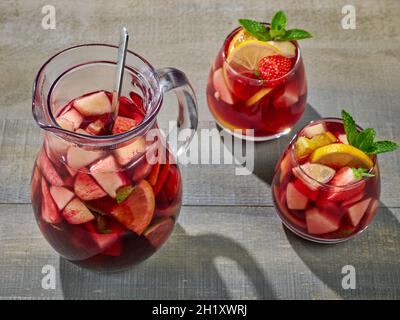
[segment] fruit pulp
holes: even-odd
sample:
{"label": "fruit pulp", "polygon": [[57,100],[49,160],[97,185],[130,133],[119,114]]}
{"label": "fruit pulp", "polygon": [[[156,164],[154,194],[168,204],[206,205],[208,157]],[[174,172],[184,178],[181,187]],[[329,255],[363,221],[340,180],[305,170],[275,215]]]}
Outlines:
{"label": "fruit pulp", "polygon": [[231,42],[243,28],[238,28],[228,36],[215,61],[209,74],[207,88],[207,99],[209,108],[214,117],[221,126],[230,130],[240,130],[241,134],[246,135],[245,129],[254,129],[254,138],[265,139],[273,138],[288,132],[300,118],[304,111],[307,93],[307,87],[304,67],[297,43],[292,42],[296,47],[295,55],[291,59],[294,67],[282,80],[269,82],[260,80],[257,75],[236,65],[229,64],[226,60]]}
{"label": "fruit pulp", "polygon": [[[275,169],[272,187],[273,198],[280,218],[288,228],[300,236],[313,241],[331,243],[343,241],[363,231],[370,223],[378,208],[380,192],[380,184],[379,169],[375,158],[367,156],[372,164],[371,168],[366,168],[374,177],[356,177],[351,167],[362,167],[368,165],[368,161],[361,162],[357,160],[359,156],[358,149],[354,152],[353,147],[346,144],[348,140],[342,139],[345,134],[342,120],[327,119],[311,123],[301,131],[284,152]],[[341,155],[336,161],[334,166],[331,161],[324,161],[328,158],[335,159],[336,155],[328,149],[336,150],[340,149],[347,150],[346,156]],[[324,150],[328,150],[324,157],[315,157]],[[336,148],[328,148],[332,145]]]}
{"label": "fruit pulp", "polygon": [[[181,175],[173,156],[165,146],[160,134],[153,140],[147,141],[143,136],[136,136],[131,140],[107,149],[90,149],[77,146],[50,133],[46,133],[44,144],[35,163],[31,183],[32,203],[36,219],[42,233],[55,250],[67,259],[81,266],[106,271],[122,269],[130,265],[139,263],[154,253],[170,236],[181,207],[182,191]],[[110,135],[125,132],[139,125],[144,119],[146,112],[142,98],[132,91],[129,97],[121,97],[118,116],[114,123],[111,111],[111,93],[103,91],[87,94],[72,101],[62,108],[55,118],[58,125],[64,129],[87,135]]]}

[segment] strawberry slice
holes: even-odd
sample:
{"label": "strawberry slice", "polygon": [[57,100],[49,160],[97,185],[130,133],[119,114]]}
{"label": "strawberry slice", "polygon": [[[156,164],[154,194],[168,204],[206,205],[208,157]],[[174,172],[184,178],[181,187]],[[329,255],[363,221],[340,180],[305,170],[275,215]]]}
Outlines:
{"label": "strawberry slice", "polygon": [[124,175],[120,172],[118,172],[119,168],[113,156],[111,155],[99,161],[91,166],[90,171],[92,175],[97,182],[110,197],[115,198],[116,196],[116,191],[122,186],[127,185],[127,180]]}
{"label": "strawberry slice", "polygon": [[350,222],[354,227],[358,226],[358,225],[363,217],[370,203],[372,198],[367,198],[357,203],[352,205],[351,207],[347,208],[347,217]]}
{"label": "strawberry slice", "polygon": [[68,189],[64,187],[51,186],[50,189],[50,193],[57,206],[59,210],[63,210],[64,208],[68,203],[74,196],[73,192],[72,192]]}
{"label": "strawberry slice", "polygon": [[152,219],[155,207],[155,199],[152,187],[146,180],[141,180],[136,186],[129,196],[122,202],[114,207],[111,211],[111,215],[115,217],[120,223],[140,236],[150,223]]}
{"label": "strawberry slice", "polygon": [[169,201],[173,201],[178,198],[181,191],[181,176],[179,172],[179,169],[174,165],[170,165],[169,168],[169,172],[167,180],[165,181],[163,189]]}
{"label": "strawberry slice", "polygon": [[50,184],[56,186],[61,186],[64,184],[62,179],[47,156],[44,150],[42,149],[39,155],[37,163],[43,175]]}
{"label": "strawberry slice", "polygon": [[87,116],[92,116],[101,115],[112,112],[112,107],[111,103],[109,99],[104,91],[99,91],[99,92],[88,95],[78,99],[74,101],[74,106],[82,115]]}
{"label": "strawberry slice", "polygon": [[168,238],[172,231],[174,226],[174,222],[171,218],[165,217],[164,218],[156,219],[146,230],[143,234],[154,248],[159,248]]}
{"label": "strawberry slice", "polygon": [[283,56],[279,55],[270,55],[272,56],[267,56],[261,59],[258,64],[258,70],[261,78],[266,81],[273,81],[272,83],[271,86],[275,86],[282,82],[281,80],[274,81],[274,80],[284,77],[292,68],[293,64],[292,60]]}
{"label": "strawberry slice", "polygon": [[295,187],[294,183],[290,182],[287,186],[286,195],[286,199],[288,208],[294,210],[305,210],[308,204],[308,200],[307,196],[306,196]]}
{"label": "strawberry slice", "polygon": [[333,232],[339,229],[340,223],[340,216],[335,215],[331,215],[320,209],[316,207],[306,210],[306,219],[307,229],[309,233],[319,235],[328,233]]}
{"label": "strawberry slice", "polygon": [[77,198],[75,198],[69,202],[66,206],[63,211],[63,215],[66,220],[71,224],[82,224],[90,221],[94,219],[95,219],[95,217],[86,206],[82,201]]}
{"label": "strawberry slice", "polygon": [[43,220],[51,224],[56,224],[61,222],[62,218],[56,204],[53,199],[48,188],[46,180],[42,177],[41,181],[42,193],[42,208],[41,206],[42,216]]}
{"label": "strawberry slice", "polygon": [[88,201],[98,199],[103,197],[107,195],[107,194],[96,182],[90,175],[83,173],[78,173],[75,180],[74,187],[75,194],[81,199],[85,201]]}
{"label": "strawberry slice", "polygon": [[136,121],[130,118],[121,116],[118,116],[115,121],[114,126],[113,124],[112,134],[117,134],[125,132],[130,130],[136,126],[137,125]]}

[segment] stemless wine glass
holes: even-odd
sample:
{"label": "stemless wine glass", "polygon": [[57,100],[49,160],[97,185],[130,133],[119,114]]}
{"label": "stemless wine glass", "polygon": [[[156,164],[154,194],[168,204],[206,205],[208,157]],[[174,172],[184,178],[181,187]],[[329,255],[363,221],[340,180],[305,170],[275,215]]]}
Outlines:
{"label": "stemless wine glass", "polygon": [[[299,158],[296,154],[296,142],[305,136],[308,128],[325,127],[327,132],[334,134],[335,143],[347,143],[346,139],[341,138],[345,135],[342,119],[326,118],[317,121],[313,121],[298,132],[283,153],[275,169],[272,185],[272,194],[278,215],[286,227],[299,236],[312,241],[323,243],[337,243],[351,238],[365,230],[371,222],[378,208],[380,192],[380,177],[377,156],[372,157],[373,166],[370,172],[375,176],[368,177],[349,183],[341,185],[334,185],[330,183],[325,183],[315,178],[318,174],[325,175],[330,175],[330,169],[335,176],[348,174],[347,169],[351,174],[351,169],[347,167],[337,167],[336,170],[316,165],[314,169],[310,167],[310,156]],[[358,126],[358,130],[363,130]]]}
{"label": "stemless wine glass", "polygon": [[[293,68],[283,77],[270,81],[260,79],[252,72],[232,66],[227,60],[228,53],[231,43],[244,28],[240,27],[232,31],[225,40],[217,56],[209,74],[207,88],[207,98],[209,109],[218,124],[229,132],[240,138],[260,141],[273,139],[289,133],[304,112],[307,94],[307,85],[301,50],[297,41],[292,41],[296,48],[295,56],[292,58]],[[247,129],[255,130],[253,135],[249,135]]]}
{"label": "stemless wine glass", "polygon": [[144,260],[160,248],[172,232],[182,204],[182,178],[174,156],[158,129],[156,117],[163,104],[163,94],[173,90],[177,95],[179,107],[178,130],[189,129],[190,135],[186,141],[178,145],[178,153],[184,151],[197,127],[197,102],[193,91],[185,75],[177,69],[155,69],[143,58],[131,51],[127,52],[125,69],[119,109],[132,114],[143,112],[139,124],[130,130],[110,135],[92,135],[83,130],[72,131],[64,129],[56,119],[60,114],[75,122],[78,117],[81,124],[89,118],[75,109],[74,99],[96,92],[96,99],[107,99],[106,93],[113,90],[117,51],[118,47],[101,44],[89,44],[69,48],[50,58],[40,69],[34,82],[32,110],[34,118],[40,127],[45,130],[44,141],[34,166],[32,178],[32,203],[36,219],[41,231],[47,240],[60,255],[81,266],[107,271],[121,269]]}

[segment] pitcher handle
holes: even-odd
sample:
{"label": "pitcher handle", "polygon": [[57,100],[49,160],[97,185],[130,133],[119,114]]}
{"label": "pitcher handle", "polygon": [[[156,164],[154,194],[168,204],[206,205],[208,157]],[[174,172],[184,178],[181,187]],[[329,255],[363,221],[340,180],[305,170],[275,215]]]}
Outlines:
{"label": "pitcher handle", "polygon": [[176,155],[178,157],[185,152],[193,137],[197,129],[198,123],[198,115],[197,100],[194,91],[189,82],[185,74],[180,70],[173,68],[163,68],[157,70],[160,81],[160,86],[163,92],[166,93],[170,91],[174,91],[177,97],[179,108],[179,112],[177,120],[177,134],[182,133],[185,129],[190,131],[184,141],[180,141],[177,138]]}

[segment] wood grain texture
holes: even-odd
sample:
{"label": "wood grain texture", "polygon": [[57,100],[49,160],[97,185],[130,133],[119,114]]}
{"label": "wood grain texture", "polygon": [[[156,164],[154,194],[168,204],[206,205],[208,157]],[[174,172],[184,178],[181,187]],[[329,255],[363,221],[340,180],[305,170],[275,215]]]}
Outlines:
{"label": "wood grain texture", "polygon": [[[398,152],[381,156],[382,194],[379,212],[372,226],[359,237],[340,245],[322,246],[302,241],[283,228],[274,212],[270,188],[273,166],[295,131],[310,120],[327,116],[337,116],[344,107],[353,114],[361,126],[376,128],[380,139],[400,140],[400,62],[400,25],[398,21],[400,2],[396,0],[353,0],[357,15],[357,30],[343,30],[340,25],[341,9],[348,1],[326,1],[320,0],[290,1],[254,0],[200,0],[100,1],[85,3],[77,0],[69,1],[55,0],[57,30],[44,30],[41,26],[43,1],[4,0],[0,4],[0,70],[3,78],[0,87],[0,299],[57,299],[119,298],[130,299],[232,298],[317,299],[400,299],[400,293],[400,202],[399,198],[400,166]],[[234,176],[235,165],[189,165],[183,168],[185,206],[174,234],[162,250],[143,264],[119,274],[100,274],[81,269],[58,257],[41,235],[35,223],[29,201],[29,181],[33,162],[41,142],[41,134],[30,113],[32,82],[42,63],[59,50],[78,44],[93,42],[115,43],[118,36],[117,25],[126,25],[133,35],[130,48],[145,57],[156,67],[175,66],[186,73],[196,91],[199,104],[200,128],[216,128],[207,107],[205,90],[209,69],[225,37],[237,24],[237,19],[244,17],[264,20],[278,9],[286,10],[291,28],[297,26],[311,31],[315,38],[301,43],[309,88],[307,111],[293,133],[276,141],[256,144],[255,170],[251,176]],[[41,268],[46,264],[55,265],[57,272],[57,290],[41,290]],[[345,291],[341,287],[341,268],[346,264],[354,265],[357,272],[357,289]],[[169,96],[159,117],[161,127],[166,127],[176,104],[173,97]]]}

